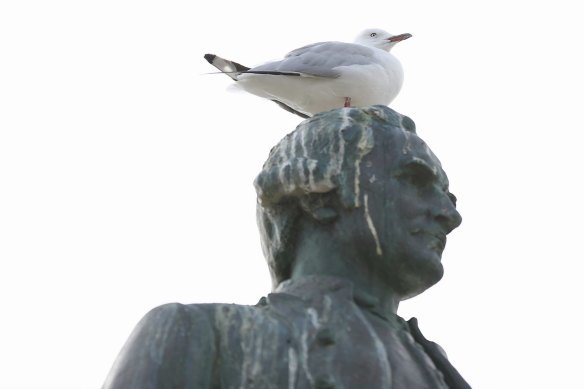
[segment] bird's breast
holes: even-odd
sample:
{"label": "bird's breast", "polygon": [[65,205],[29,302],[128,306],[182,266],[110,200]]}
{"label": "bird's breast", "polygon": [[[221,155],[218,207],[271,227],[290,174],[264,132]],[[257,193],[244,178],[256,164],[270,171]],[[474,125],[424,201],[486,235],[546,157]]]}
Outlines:
{"label": "bird's breast", "polygon": [[377,61],[366,65],[344,66],[337,69],[340,73],[338,85],[338,93],[351,93],[352,104],[356,106],[364,106],[376,104],[388,105],[398,94],[403,84],[403,71],[400,63],[395,57],[390,56],[381,61]]}

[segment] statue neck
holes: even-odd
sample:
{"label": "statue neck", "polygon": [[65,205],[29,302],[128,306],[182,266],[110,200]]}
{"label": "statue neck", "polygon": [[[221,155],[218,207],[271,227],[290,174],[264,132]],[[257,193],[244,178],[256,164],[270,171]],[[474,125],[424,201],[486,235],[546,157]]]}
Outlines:
{"label": "statue neck", "polygon": [[372,268],[371,263],[372,258],[366,258],[363,254],[364,250],[359,250],[352,246],[344,244],[337,239],[332,239],[314,234],[311,238],[300,240],[296,250],[296,257],[290,279],[299,280],[307,276],[328,276],[341,278],[352,283],[356,300],[361,300],[362,305],[372,305],[381,314],[396,315],[401,298],[391,287],[386,278]]}

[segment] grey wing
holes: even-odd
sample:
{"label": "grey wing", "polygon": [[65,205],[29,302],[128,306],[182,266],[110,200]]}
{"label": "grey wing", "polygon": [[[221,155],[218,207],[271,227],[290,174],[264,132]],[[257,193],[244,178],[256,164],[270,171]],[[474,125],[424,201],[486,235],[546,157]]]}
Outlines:
{"label": "grey wing", "polygon": [[320,42],[299,48],[288,53],[283,60],[268,63],[249,69],[250,74],[255,71],[262,72],[277,72],[303,74],[321,77],[334,78],[340,75],[338,67],[352,65],[363,65],[371,63],[374,59],[374,49],[364,46],[356,44],[339,42]]}

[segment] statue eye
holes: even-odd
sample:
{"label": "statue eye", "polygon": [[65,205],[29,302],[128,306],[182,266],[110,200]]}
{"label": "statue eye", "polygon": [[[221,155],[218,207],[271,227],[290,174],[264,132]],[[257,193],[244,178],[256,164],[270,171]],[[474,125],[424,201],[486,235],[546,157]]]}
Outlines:
{"label": "statue eye", "polygon": [[449,192],[448,194],[447,194],[450,200],[456,208],[457,200],[457,199],[455,195]]}
{"label": "statue eye", "polygon": [[378,34],[374,32],[370,34],[370,37],[376,37],[377,35]]}
{"label": "statue eye", "polygon": [[436,177],[436,174],[427,164],[415,161],[404,165],[401,170],[398,174],[398,177],[404,181],[418,188],[424,188],[433,183]]}

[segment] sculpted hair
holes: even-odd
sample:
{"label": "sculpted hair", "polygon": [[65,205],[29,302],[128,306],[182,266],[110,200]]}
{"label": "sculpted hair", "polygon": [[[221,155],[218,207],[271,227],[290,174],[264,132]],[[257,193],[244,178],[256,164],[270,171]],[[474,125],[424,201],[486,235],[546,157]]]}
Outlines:
{"label": "sculpted hair", "polygon": [[[274,289],[280,283],[290,277],[294,253],[294,247],[296,234],[294,229],[297,219],[302,213],[308,202],[329,200],[331,196],[336,196],[343,208],[357,208],[361,206],[360,186],[360,161],[375,147],[375,139],[382,139],[397,130],[415,133],[415,126],[412,120],[384,106],[373,106],[363,109],[353,108],[336,110],[316,115],[300,124],[295,130],[284,138],[271,150],[262,170],[254,182],[258,200],[257,211],[257,218],[263,252],[269,266]],[[324,221],[330,221],[334,216],[325,212],[314,216]]]}

